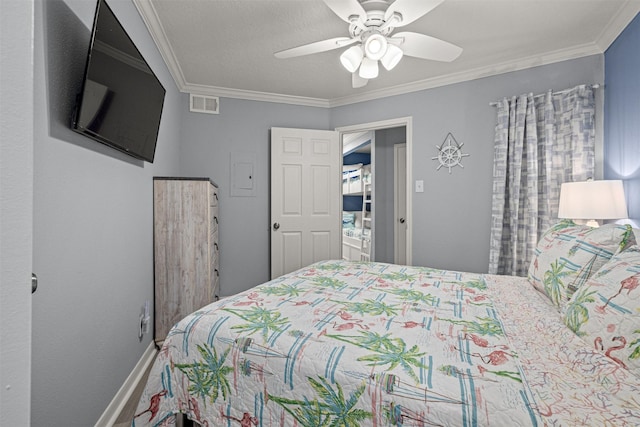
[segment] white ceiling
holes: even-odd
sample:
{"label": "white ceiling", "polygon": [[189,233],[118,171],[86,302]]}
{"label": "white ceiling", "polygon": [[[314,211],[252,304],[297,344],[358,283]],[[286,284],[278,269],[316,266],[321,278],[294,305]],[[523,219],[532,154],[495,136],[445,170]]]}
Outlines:
{"label": "white ceiling", "polygon": [[339,56],[345,48],[291,59],[276,59],[274,52],[329,38],[348,36],[348,25],[337,16],[320,0],[134,0],[180,91],[216,96],[322,106],[337,106],[390,95],[409,92],[589,55],[603,53],[640,10],[640,0],[447,0],[431,12],[401,29],[433,36],[465,48],[462,54],[455,62],[445,63],[405,57],[393,71],[381,69],[380,76],[361,89],[351,88],[351,75],[340,65]]}

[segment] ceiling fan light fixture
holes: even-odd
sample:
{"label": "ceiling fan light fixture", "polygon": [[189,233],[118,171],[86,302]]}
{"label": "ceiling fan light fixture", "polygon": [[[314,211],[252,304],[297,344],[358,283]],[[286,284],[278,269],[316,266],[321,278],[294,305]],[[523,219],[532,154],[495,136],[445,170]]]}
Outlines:
{"label": "ceiling fan light fixture", "polygon": [[385,54],[387,50],[388,44],[386,37],[378,33],[374,33],[369,35],[364,42],[364,48],[365,56],[370,59],[376,61],[382,58]]}
{"label": "ceiling fan light fixture", "polygon": [[441,4],[444,0],[322,0],[339,17],[349,25],[349,37],[336,37],[306,44],[274,53],[277,58],[290,58],[339,49],[346,49],[340,55],[340,61],[344,68],[352,74],[352,84],[354,88],[364,86],[368,80],[377,78],[379,74],[379,62],[389,71],[395,68],[404,56],[443,62],[451,62],[461,54],[462,48],[440,39],[425,34],[408,31],[394,33],[395,28],[410,24]]}
{"label": "ceiling fan light fixture", "polygon": [[364,79],[373,79],[377,77],[379,73],[378,60],[373,60],[367,57],[364,57],[360,66],[359,72],[359,76]]}
{"label": "ceiling fan light fixture", "polygon": [[352,73],[356,71],[360,65],[362,61],[364,54],[360,46],[353,46],[343,52],[340,56],[340,60],[345,69]]}
{"label": "ceiling fan light fixture", "polygon": [[381,58],[381,62],[385,69],[389,71],[393,69],[400,61],[402,58],[404,53],[399,47],[392,44],[389,44],[386,51],[385,55]]}

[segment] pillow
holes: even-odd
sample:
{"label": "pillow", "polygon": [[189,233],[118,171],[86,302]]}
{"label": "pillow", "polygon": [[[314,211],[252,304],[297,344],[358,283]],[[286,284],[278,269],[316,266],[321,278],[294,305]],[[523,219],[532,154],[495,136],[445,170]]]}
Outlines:
{"label": "pillow", "polygon": [[342,225],[343,228],[353,228],[355,224],[355,213],[351,213],[343,212]]}
{"label": "pillow", "polygon": [[528,272],[528,279],[536,289],[547,295],[556,306],[562,309],[574,292],[578,289],[615,254],[631,244],[635,244],[635,238],[630,225],[608,224],[595,228],[584,225],[578,225],[569,220],[564,220],[553,226],[542,236],[535,250]]}
{"label": "pillow", "polygon": [[568,301],[564,315],[565,324],[584,340],[588,345],[592,345],[597,349],[604,351],[606,355],[622,366],[640,376],[640,247],[633,246],[616,255],[581,288]]}

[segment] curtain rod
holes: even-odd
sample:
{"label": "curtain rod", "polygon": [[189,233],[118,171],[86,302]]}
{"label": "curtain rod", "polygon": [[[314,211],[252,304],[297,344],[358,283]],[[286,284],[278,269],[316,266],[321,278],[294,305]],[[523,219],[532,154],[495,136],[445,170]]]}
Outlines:
{"label": "curtain rod", "polygon": [[[567,89],[559,91],[556,91],[552,92],[552,95],[556,95],[565,93],[573,89],[572,87],[571,89]],[[600,88],[600,84],[595,83],[597,84],[593,84],[590,86],[592,89],[596,89]],[[489,105],[494,107],[498,105],[498,101],[493,101],[495,102],[490,102]],[[547,94],[545,93],[541,94],[539,94],[532,97],[537,98],[538,98]]]}

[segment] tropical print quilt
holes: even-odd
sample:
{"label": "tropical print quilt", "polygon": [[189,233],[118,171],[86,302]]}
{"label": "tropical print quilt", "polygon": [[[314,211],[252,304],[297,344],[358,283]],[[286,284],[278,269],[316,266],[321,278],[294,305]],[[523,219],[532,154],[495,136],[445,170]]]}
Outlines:
{"label": "tropical print quilt", "polygon": [[526,278],[486,275],[377,263],[323,261],[209,305],[182,320],[172,329],[156,359],[132,423],[133,426],[173,426],[179,412],[204,426],[435,426],[638,425],[640,421],[640,380],[597,349],[589,346],[564,325],[557,310],[547,298],[531,286]]}

